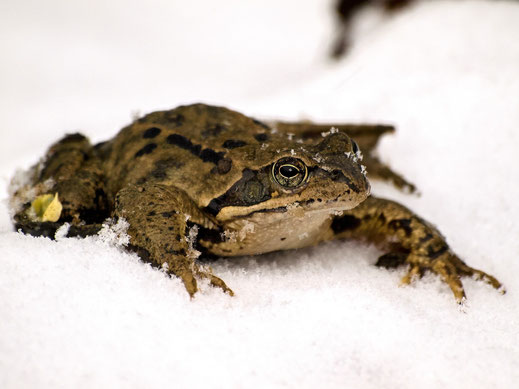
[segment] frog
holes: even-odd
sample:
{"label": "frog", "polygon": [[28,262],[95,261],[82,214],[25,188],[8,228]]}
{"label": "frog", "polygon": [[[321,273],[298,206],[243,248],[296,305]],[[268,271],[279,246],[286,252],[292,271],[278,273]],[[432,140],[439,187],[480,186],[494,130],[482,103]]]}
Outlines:
{"label": "frog", "polygon": [[388,16],[399,12],[413,4],[416,0],[337,0],[335,4],[334,11],[336,22],[335,35],[330,53],[330,57],[335,60],[341,59],[348,51],[351,45],[350,39],[351,35],[352,25],[357,17],[363,9],[370,7],[381,10],[384,16]]}
{"label": "frog", "polygon": [[295,250],[336,239],[355,240],[379,246],[385,253],[378,258],[377,266],[391,268],[407,265],[401,284],[409,284],[429,272],[436,273],[448,286],[459,304],[466,299],[461,277],[468,276],[481,280],[502,291],[503,287],[495,277],[469,266],[455,254],[437,228],[400,203],[372,195],[369,178],[386,180],[402,190],[414,192],[416,187],[378,159],[375,148],[381,136],[395,131],[394,126],[382,124],[322,124],[309,122],[261,121],[224,107],[196,103],[147,114],[128,125],[110,140],[92,145],[87,137],[79,133],[68,134],[50,147],[44,157],[27,171],[25,182],[13,189],[11,196],[14,229],[26,234],[54,238],[63,226],[67,225],[66,237],[83,237],[97,234],[108,220],[126,222],[129,242],[126,247],[171,276],[180,278],[190,297],[196,296],[201,280],[233,296],[234,291],[207,266],[202,263],[203,259],[257,255],[284,250]]}

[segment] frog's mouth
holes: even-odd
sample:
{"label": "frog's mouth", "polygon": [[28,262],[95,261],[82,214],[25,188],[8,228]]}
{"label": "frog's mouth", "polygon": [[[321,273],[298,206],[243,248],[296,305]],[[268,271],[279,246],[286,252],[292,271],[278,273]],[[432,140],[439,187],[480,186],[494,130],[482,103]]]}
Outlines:
{"label": "frog's mouth", "polygon": [[218,220],[225,221],[235,218],[244,218],[256,214],[262,213],[266,214],[273,213],[288,213],[297,215],[320,214],[324,213],[331,214],[348,210],[355,207],[366,199],[370,193],[370,186],[367,182],[367,190],[362,193],[354,193],[349,189],[336,196],[328,199],[312,198],[306,200],[302,200],[295,198],[291,201],[279,199],[271,199],[262,203],[247,207],[239,206],[230,206],[222,209],[216,217]]}
{"label": "frog's mouth", "polygon": [[277,213],[282,212],[286,212],[299,207],[303,208],[305,212],[314,213],[328,212],[331,213],[338,211],[345,211],[354,208],[367,198],[370,194],[368,189],[366,196],[362,201],[357,202],[345,201],[342,194],[333,199],[325,200],[324,201],[312,199],[300,202],[295,202],[287,205],[274,208],[266,208],[249,213],[249,214],[261,212],[266,213],[273,212]]}

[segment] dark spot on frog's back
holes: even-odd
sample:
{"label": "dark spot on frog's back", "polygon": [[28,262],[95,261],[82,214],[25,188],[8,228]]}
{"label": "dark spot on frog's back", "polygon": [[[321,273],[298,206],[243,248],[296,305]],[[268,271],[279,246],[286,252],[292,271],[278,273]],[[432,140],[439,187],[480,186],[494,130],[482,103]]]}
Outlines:
{"label": "dark spot on frog's back", "polygon": [[143,132],[143,138],[149,139],[157,136],[161,133],[161,129],[157,127],[152,127]]}
{"label": "dark spot on frog's back", "polygon": [[224,158],[225,152],[217,152],[211,149],[204,149],[200,151],[199,157],[205,162],[211,162],[217,165],[219,161]]}
{"label": "dark spot on frog's back", "polygon": [[232,161],[224,157],[226,152],[217,152],[213,150],[208,148],[204,149],[201,148],[201,145],[196,145],[192,143],[189,139],[181,135],[177,134],[170,134],[166,139],[166,143],[177,146],[190,152],[194,155],[200,158],[204,162],[209,162],[214,163],[217,167],[217,172],[220,174],[224,174],[228,172],[231,167]]}
{"label": "dark spot on frog's back", "polygon": [[339,233],[344,231],[351,230],[358,228],[361,224],[361,220],[354,216],[350,215],[345,215],[340,217],[335,218],[332,222],[331,227],[334,233]]}
{"label": "dark spot on frog's back", "polygon": [[155,148],[156,150],[157,146],[155,143],[150,143],[146,145],[138,151],[136,152],[135,157],[139,157],[143,155],[152,153]]}
{"label": "dark spot on frog's back", "polygon": [[268,140],[268,135],[265,133],[261,133],[254,135],[254,138],[259,142],[263,142]]}
{"label": "dark spot on frog's back", "polygon": [[181,114],[177,113],[174,111],[168,111],[168,112],[165,116],[167,123],[167,124],[172,125],[176,127],[179,127],[183,125],[185,121],[185,117]]}
{"label": "dark spot on frog's back", "polygon": [[158,161],[154,163],[154,169],[151,173],[152,177],[159,179],[163,179],[167,177],[167,172],[171,169],[177,169],[183,166],[184,164],[172,158],[163,159]]}
{"label": "dark spot on frog's back", "polygon": [[217,164],[216,169],[217,173],[222,175],[227,173],[231,170],[232,164],[232,160],[231,160],[227,158],[222,158],[224,159],[219,160]]}
{"label": "dark spot on frog's back", "polygon": [[432,239],[433,237],[433,235],[431,233],[427,232],[426,235],[421,238],[420,238],[419,242],[423,244],[424,243]]}
{"label": "dark spot on frog's back", "polygon": [[217,124],[212,125],[202,131],[201,132],[201,136],[204,138],[211,137],[215,137],[219,135],[219,134],[227,128],[222,125],[222,124],[217,123]]}
{"label": "dark spot on frog's back", "polygon": [[442,255],[443,254],[448,251],[448,247],[446,244],[442,244],[438,249],[435,250],[430,244],[427,248],[427,253],[430,259],[435,259]]}
{"label": "dark spot on frog's back", "polygon": [[[175,145],[182,148],[187,150],[192,151],[195,149],[195,145],[187,138],[181,135],[177,134],[170,134],[166,139],[167,144]],[[197,147],[199,147],[198,151],[200,150],[200,146]]]}
{"label": "dark spot on frog's back", "polygon": [[229,149],[232,149],[245,146],[247,144],[246,142],[241,140],[237,140],[229,139],[230,140],[226,140],[223,144],[222,147]]}
{"label": "dark spot on frog's back", "polygon": [[410,236],[412,232],[411,221],[411,219],[397,219],[389,222],[388,225],[390,228],[403,230],[406,236]]}

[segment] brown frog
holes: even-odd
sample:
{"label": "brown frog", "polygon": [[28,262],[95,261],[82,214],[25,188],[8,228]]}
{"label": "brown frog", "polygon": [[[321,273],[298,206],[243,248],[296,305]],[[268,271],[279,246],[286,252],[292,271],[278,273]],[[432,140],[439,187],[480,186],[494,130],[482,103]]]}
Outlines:
{"label": "brown frog", "polygon": [[399,11],[413,3],[415,0],[336,0],[335,15],[339,26],[336,29],[336,34],[330,55],[335,59],[339,59],[348,51],[350,44],[351,26],[355,18],[361,10],[369,6],[381,8],[385,14],[391,14]]}
{"label": "brown frog", "polygon": [[197,292],[197,279],[205,278],[228,293],[233,294],[223,281],[196,263],[197,257],[250,255],[310,246],[332,239],[357,239],[377,244],[389,252],[379,258],[377,265],[392,267],[407,263],[409,271],[402,281],[405,285],[428,270],[437,274],[449,285],[458,303],[466,296],[459,276],[474,276],[498,288],[502,286],[494,277],[468,266],[451,250],[438,230],[401,204],[371,195],[360,147],[365,151],[364,162],[371,177],[389,180],[399,187],[414,190],[413,186],[374,157],[372,152],[380,136],[394,129],[389,125],[321,125],[303,122],[295,123],[276,122],[267,124],[222,107],[196,104],[146,115],[120,131],[112,140],[92,146],[82,134],[68,135],[50,147],[45,157],[29,171],[28,181],[14,192],[10,199],[16,206],[14,218],[15,228],[26,233],[53,237],[57,229],[66,222],[70,224],[67,236],[84,236],[98,233],[105,218],[124,219],[128,222],[129,248],[137,252],[141,258],[166,269],[169,274],[180,277],[191,297]]}

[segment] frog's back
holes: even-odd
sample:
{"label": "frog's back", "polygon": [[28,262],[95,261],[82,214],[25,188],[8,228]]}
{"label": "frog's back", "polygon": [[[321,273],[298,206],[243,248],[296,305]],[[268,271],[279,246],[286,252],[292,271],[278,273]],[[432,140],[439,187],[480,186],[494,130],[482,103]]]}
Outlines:
{"label": "frog's back", "polygon": [[113,195],[123,187],[130,184],[143,185],[151,182],[174,186],[183,190],[201,206],[205,206],[217,195],[223,193],[241,177],[243,169],[260,166],[271,158],[268,151],[257,153],[262,144],[271,136],[266,125],[248,117],[225,108],[210,106],[203,104],[185,105],[172,110],[152,112],[121,130],[117,136],[99,147],[99,154],[104,160],[104,167],[108,190]]}

